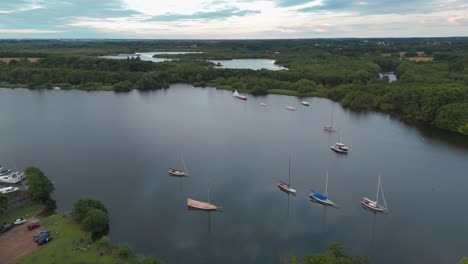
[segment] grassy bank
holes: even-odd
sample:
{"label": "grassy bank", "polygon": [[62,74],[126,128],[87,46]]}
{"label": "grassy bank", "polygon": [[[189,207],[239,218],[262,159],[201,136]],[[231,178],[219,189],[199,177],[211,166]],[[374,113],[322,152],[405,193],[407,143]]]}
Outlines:
{"label": "grassy bank", "polygon": [[12,223],[15,219],[20,218],[24,218],[28,219],[32,217],[34,217],[42,212],[46,209],[46,206],[42,203],[37,202],[33,202],[31,201],[20,207],[11,210],[7,213],[1,218],[2,222]]}

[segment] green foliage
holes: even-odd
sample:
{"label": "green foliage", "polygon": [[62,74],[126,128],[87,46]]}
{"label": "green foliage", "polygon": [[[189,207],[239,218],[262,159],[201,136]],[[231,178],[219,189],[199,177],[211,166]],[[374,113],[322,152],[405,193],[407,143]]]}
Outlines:
{"label": "green foliage", "polygon": [[441,128],[446,129],[468,135],[468,103],[454,103],[448,104],[443,106],[438,109],[435,121],[436,126]]}
{"label": "green foliage", "polygon": [[0,215],[4,214],[2,213],[5,212],[8,208],[8,199],[5,195],[0,193]]}
{"label": "green foliage", "polygon": [[73,218],[80,222],[83,221],[89,212],[93,209],[97,209],[107,214],[107,209],[102,202],[92,198],[82,198],[76,202],[73,207],[72,214]]}
{"label": "green foliage", "polygon": [[302,261],[298,262],[296,258],[292,258],[290,262],[291,264],[295,263],[308,264],[366,264],[370,263],[368,257],[353,257],[349,256],[339,244],[335,243],[328,244],[327,252],[322,254],[313,254],[307,255],[303,257]]}
{"label": "green foliage", "polygon": [[100,209],[96,209],[92,208],[87,212],[85,217],[81,222],[81,223],[85,230],[90,232],[92,233],[96,233],[101,232],[105,230],[108,224],[109,220],[107,213]]}
{"label": "green foliage", "polygon": [[144,257],[138,260],[138,264],[162,264],[164,263],[160,260],[154,257]]}
{"label": "green foliage", "polygon": [[100,248],[108,248],[110,245],[110,238],[107,236],[102,236],[96,243],[96,245]]}
{"label": "green foliage", "polygon": [[41,170],[35,167],[30,167],[26,168],[24,172],[27,178],[28,184],[28,190],[33,200],[38,201],[44,202],[50,200],[50,195],[55,189],[53,184]]}
{"label": "green foliage", "polygon": [[130,259],[135,257],[135,256],[132,250],[129,245],[125,244],[121,245],[119,245],[117,249],[117,253],[120,258],[125,259]]}
{"label": "green foliage", "polygon": [[468,257],[464,257],[460,260],[459,264],[468,264]]}

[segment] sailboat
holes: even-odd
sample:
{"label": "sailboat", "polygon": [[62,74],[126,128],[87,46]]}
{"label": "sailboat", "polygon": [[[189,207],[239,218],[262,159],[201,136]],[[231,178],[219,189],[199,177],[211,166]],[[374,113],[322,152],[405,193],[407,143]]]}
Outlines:
{"label": "sailboat", "polygon": [[221,206],[217,206],[213,204],[210,203],[210,189],[208,189],[208,202],[206,202],[198,201],[193,199],[187,198],[187,205],[189,209],[201,210],[208,211],[214,211],[222,209],[222,207]]}
{"label": "sailboat", "polygon": [[169,174],[173,176],[183,177],[184,176],[189,176],[189,174],[184,161],[183,157],[181,157],[182,165],[183,163],[184,170],[180,170],[171,168],[169,170]]}
{"label": "sailboat", "polygon": [[329,199],[328,199],[327,195],[328,193],[327,189],[328,185],[328,173],[327,171],[326,176],[325,191],[324,195],[320,193],[317,191],[312,190],[312,194],[311,192],[310,197],[313,201],[320,203],[324,205],[335,206],[334,202]]}
{"label": "sailboat", "polygon": [[342,143],[341,133],[341,129],[340,128],[339,137],[339,142],[338,142],[331,146],[331,149],[336,152],[338,153],[347,154],[349,150],[349,148]]}
{"label": "sailboat", "polygon": [[334,103],[332,109],[332,113],[330,125],[331,126],[327,126],[323,127],[323,130],[329,132],[335,132],[334,127],[333,129],[334,117],[334,108],[335,104]]}
{"label": "sailboat", "polygon": [[296,190],[291,187],[290,183],[290,179],[291,173],[290,174],[291,168],[291,157],[289,157],[289,170],[288,183],[281,181],[278,183],[278,187],[282,190],[288,193],[296,194]]}
{"label": "sailboat", "polygon": [[234,94],[233,92],[233,97],[235,97],[239,99],[246,100],[247,100],[247,97],[239,94],[237,90],[235,90]]}
{"label": "sailboat", "polygon": [[[361,203],[364,208],[374,212],[378,212],[387,213],[388,211],[383,190],[383,187],[381,183],[381,177],[379,173],[377,188],[376,201],[373,201],[365,197],[362,199]],[[379,196],[380,192],[382,193],[383,205],[379,204]]]}

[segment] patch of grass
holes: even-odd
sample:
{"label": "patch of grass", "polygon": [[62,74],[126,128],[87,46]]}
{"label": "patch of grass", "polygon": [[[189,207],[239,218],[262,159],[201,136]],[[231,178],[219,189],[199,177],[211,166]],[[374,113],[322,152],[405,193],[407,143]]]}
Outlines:
{"label": "patch of grass", "polygon": [[11,223],[12,222],[16,219],[21,217],[24,218],[28,219],[35,216],[40,213],[45,209],[45,205],[41,203],[35,202],[28,202],[28,203],[20,207],[19,207],[7,212],[1,219],[2,219],[2,223],[5,222]]}
{"label": "patch of grass", "polygon": [[[37,264],[84,263],[100,263],[104,264],[127,263],[126,261],[119,259],[113,250],[105,249],[99,249],[95,243],[90,243],[90,234],[81,230],[79,224],[74,221],[70,215],[56,214],[40,220],[41,227],[49,229],[54,239],[27,255],[18,259],[13,263],[20,264],[26,264],[33,263]],[[81,244],[77,244],[81,239],[85,240]],[[100,252],[103,253],[101,257]]]}

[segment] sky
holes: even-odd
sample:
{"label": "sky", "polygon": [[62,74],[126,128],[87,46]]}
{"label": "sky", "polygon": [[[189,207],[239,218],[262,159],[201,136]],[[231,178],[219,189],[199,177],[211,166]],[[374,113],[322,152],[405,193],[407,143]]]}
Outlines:
{"label": "sky", "polygon": [[302,0],[0,0],[0,38],[97,38],[160,39],[253,39],[286,38],[402,37],[431,37],[468,36],[468,0]]}

